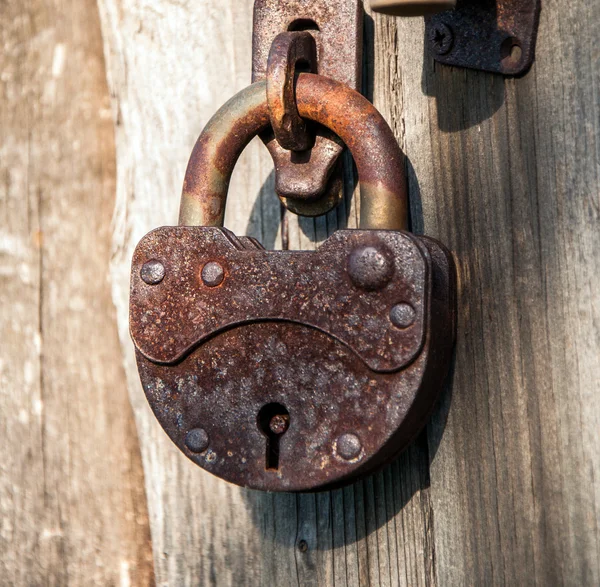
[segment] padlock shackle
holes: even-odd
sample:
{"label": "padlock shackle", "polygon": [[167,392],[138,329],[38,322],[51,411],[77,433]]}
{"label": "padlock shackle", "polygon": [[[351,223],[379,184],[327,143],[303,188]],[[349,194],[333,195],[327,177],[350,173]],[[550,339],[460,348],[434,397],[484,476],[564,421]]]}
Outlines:
{"label": "padlock shackle", "polygon": [[[407,228],[407,187],[403,154],[390,128],[383,117],[365,97],[343,84],[319,75],[302,73],[297,77],[296,98],[299,116],[321,124],[337,134],[348,147],[357,165],[360,183],[360,228],[403,230]],[[179,225],[223,226],[227,193],[232,172],[241,153],[253,137],[269,128],[270,123],[265,80],[251,85],[234,96],[212,117],[197,140],[188,165],[184,182],[179,219]]]}

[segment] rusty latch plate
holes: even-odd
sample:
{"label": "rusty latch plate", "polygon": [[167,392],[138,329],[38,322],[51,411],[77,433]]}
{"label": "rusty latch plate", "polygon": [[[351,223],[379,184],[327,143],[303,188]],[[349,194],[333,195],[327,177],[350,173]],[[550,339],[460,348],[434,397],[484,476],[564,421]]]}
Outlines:
{"label": "rusty latch plate", "polygon": [[[362,69],[363,25],[364,12],[362,0],[310,0],[256,0],[254,5],[252,82],[266,80],[267,62],[270,49],[274,39],[280,32],[306,30],[314,36],[317,47],[317,73],[340,82],[357,91],[361,91]],[[265,143],[274,161],[276,176],[276,191],[285,205],[292,211],[301,215],[314,216],[323,214],[338,204],[342,196],[341,166],[336,164],[343,149],[343,144],[334,134],[322,127],[316,127],[316,143],[310,151],[297,153],[283,149],[271,133],[261,137]]]}
{"label": "rusty latch plate", "polygon": [[[256,322],[276,321],[291,322],[319,330],[347,346],[374,372],[394,372],[408,365],[421,352],[426,332],[425,316],[428,300],[429,266],[427,249],[412,234],[403,232],[346,230],[336,232],[316,251],[266,251],[255,241],[237,237],[225,229],[204,227],[165,227],[150,232],[139,244],[134,254],[130,308],[132,337],[138,350],[150,361],[166,364],[177,362],[213,336],[230,328]],[[358,246],[361,250],[370,245],[385,257],[390,269],[376,290],[354,284],[349,261]],[[158,261],[164,268],[164,278],[159,284],[147,284],[142,278],[142,267],[150,261]],[[411,323],[401,328],[393,325],[389,311],[400,302],[412,308]],[[222,268],[222,281],[216,286],[205,285],[201,278],[203,267],[216,263]]]}
{"label": "rusty latch plate", "polygon": [[514,76],[524,74],[532,65],[534,58],[541,0],[458,0],[456,10],[439,13],[426,19],[426,42],[435,59],[440,63]]}

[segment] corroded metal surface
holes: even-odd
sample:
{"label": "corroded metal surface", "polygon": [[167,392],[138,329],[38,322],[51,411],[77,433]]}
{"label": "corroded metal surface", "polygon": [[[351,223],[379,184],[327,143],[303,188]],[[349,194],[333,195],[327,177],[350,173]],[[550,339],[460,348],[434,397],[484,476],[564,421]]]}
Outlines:
{"label": "corroded metal surface", "polygon": [[449,65],[471,68],[509,75],[519,75],[524,73],[530,68],[534,58],[541,0],[458,0],[455,10],[441,13],[428,18],[426,22],[426,34],[427,42],[437,61]]}
{"label": "corroded metal surface", "polygon": [[296,106],[295,89],[295,75],[297,66],[302,65],[306,68],[306,72],[317,73],[317,63],[316,44],[313,36],[305,31],[280,33],[274,40],[269,54],[267,82],[267,96],[270,119],[275,137],[280,146],[286,150],[305,151],[313,146],[314,138],[308,130],[306,121],[300,117]]}
{"label": "corroded metal surface", "polygon": [[[355,90],[360,90],[362,75],[363,3],[359,0],[339,0],[333,3],[329,0],[285,0],[256,0],[254,10],[253,39],[253,82],[266,80],[268,57],[274,40],[278,34],[288,31],[307,31],[315,38],[318,57],[318,74],[331,78]],[[296,213],[313,216],[325,213],[339,202],[342,196],[342,186],[336,163],[343,149],[335,134],[320,126],[315,126],[315,145],[310,150],[300,154],[282,148],[271,131],[261,135],[274,160],[276,175],[276,191],[286,206]]]}
{"label": "corroded metal surface", "polygon": [[[403,155],[391,130],[381,115],[369,101],[357,92],[333,80],[317,75],[303,73],[298,76],[296,88],[297,107],[301,116],[330,128],[351,151],[359,172],[361,191],[361,228],[404,229],[407,225],[407,190]],[[252,137],[269,127],[269,117],[266,94],[266,82],[258,82],[241,91],[222,107],[209,122],[198,139],[191,156],[185,177],[180,212],[180,224],[218,226],[223,224],[226,196],[231,173],[239,156]]]}
{"label": "corroded metal surface", "polygon": [[[267,252],[214,227],[159,228],[144,239],[136,251],[132,267],[131,322],[141,380],[152,409],[170,438],[193,462],[224,479],[243,486],[272,491],[309,491],[339,486],[372,472],[396,456],[425,424],[447,371],[452,350],[454,326],[454,268],[449,253],[433,240],[392,231],[344,231],[336,233],[316,252]],[[350,277],[352,252],[358,248],[383,246],[399,255],[392,276],[375,290],[356,285]],[[404,331],[391,324],[390,309],[408,300],[417,310],[416,326],[424,331],[418,347],[414,347],[410,328]],[[211,261],[226,268],[222,284],[211,288],[202,282],[202,268]],[[145,262],[158,260],[166,270],[163,280],[149,286],[140,276]],[[384,372],[385,358],[401,354],[405,343],[416,353],[396,363],[394,372]],[[369,345],[369,331],[384,328],[382,340]],[[249,270],[246,293],[234,286],[245,278],[233,274]],[[411,260],[395,249],[400,241],[414,254]],[[308,271],[308,261],[318,264],[319,254],[323,265],[317,273]],[[347,344],[345,329],[366,335],[364,340],[350,336]],[[226,245],[205,246],[211,238]],[[250,258],[259,266],[256,273],[251,269]],[[295,268],[288,275],[283,268],[287,265]]]}
{"label": "corroded metal surface", "polygon": [[[131,335],[138,349],[146,358],[155,362],[170,363],[178,361],[201,342],[226,329],[252,321],[283,320],[297,323],[320,330],[347,346],[374,371],[396,371],[414,360],[424,342],[428,290],[425,286],[429,278],[429,264],[419,240],[409,233],[353,230],[337,231],[317,251],[275,253],[254,248],[248,249],[230,232],[217,228],[176,227],[155,229],[139,243],[133,258],[134,266],[141,266],[140,275],[133,274]],[[368,248],[390,260],[389,275],[386,280],[367,284],[353,279],[353,259],[355,252]],[[148,259],[159,259],[165,269],[165,275],[159,284],[147,284],[143,278],[143,268]],[[411,323],[398,328],[390,317],[390,311],[400,303],[410,307],[413,315]],[[224,268],[216,285],[204,278],[206,266]],[[377,274],[376,259],[366,263],[363,271]]]}
{"label": "corroded metal surface", "polygon": [[334,80],[304,72],[296,77],[296,105],[300,116],[328,127],[351,151],[359,171],[361,187],[361,229],[338,231],[316,251],[266,251],[255,239],[235,236],[222,227],[230,177],[237,159],[252,137],[270,127],[265,81],[256,83],[234,97],[211,119],[195,145],[185,177],[179,227],[164,227],[147,234],[135,250],[132,267],[130,323],[142,385],[155,415],[174,443],[195,463],[222,478],[242,486],[272,491],[309,491],[337,487],[371,473],[397,456],[426,424],[450,364],[455,330],[455,269],[450,253],[435,240],[406,233],[407,199],[403,157],[392,132],[377,110],[360,94]]}

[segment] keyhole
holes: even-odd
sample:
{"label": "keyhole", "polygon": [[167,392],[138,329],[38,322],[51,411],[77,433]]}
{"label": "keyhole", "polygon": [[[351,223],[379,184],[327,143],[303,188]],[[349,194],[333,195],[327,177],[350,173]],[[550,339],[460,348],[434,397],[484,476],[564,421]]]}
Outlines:
{"label": "keyhole", "polygon": [[258,424],[259,428],[266,438],[266,450],[265,469],[275,471],[279,469],[280,445],[281,436],[286,432],[289,426],[290,418],[288,410],[282,405],[278,403],[271,403],[262,407],[258,415]]}

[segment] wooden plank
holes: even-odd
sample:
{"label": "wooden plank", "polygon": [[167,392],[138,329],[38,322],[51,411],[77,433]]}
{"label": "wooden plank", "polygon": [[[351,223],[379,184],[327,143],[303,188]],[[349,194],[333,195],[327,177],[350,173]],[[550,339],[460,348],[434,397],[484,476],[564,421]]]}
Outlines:
{"label": "wooden plank", "polygon": [[115,190],[114,143],[97,8],[93,0],[80,0],[69,3],[34,0],[28,3],[4,2],[0,5],[0,97],[0,332],[0,396],[2,460],[0,464],[0,583],[4,585],[148,585],[154,580],[141,458],[132,412],[128,401],[109,283],[110,225]]}
{"label": "wooden plank", "polygon": [[[455,251],[460,273],[460,331],[452,380],[425,435],[384,472],[344,490],[316,495],[268,495],[235,489],[194,468],[170,445],[149,412],[138,382],[127,326],[127,297],[131,251],[141,236],[155,226],[175,222],[183,172],[193,144],[203,125],[221,104],[250,81],[251,2],[202,0],[188,5],[159,0],[99,0],[117,129],[118,193],[112,276],[131,397],[141,437],[157,576],[159,584],[277,585],[594,584],[599,582],[598,515],[599,389],[598,210],[598,59],[593,28],[599,25],[598,8],[581,0],[568,4],[545,0],[535,69],[520,81],[436,66],[423,49],[423,24],[421,19],[396,20],[379,16],[367,21],[366,90],[391,124],[408,157],[413,229],[439,237]],[[226,225],[237,233],[257,236],[267,247],[313,248],[339,225],[355,226],[359,211],[349,202],[323,219],[307,220],[285,215],[282,230],[268,156],[254,143],[241,158],[232,186]]]}
{"label": "wooden plank", "polygon": [[413,167],[411,191],[414,212],[422,214],[425,231],[449,244],[456,254],[460,276],[459,334],[449,412],[438,414],[429,429],[436,574],[440,585],[490,584],[592,585],[600,581],[599,491],[600,421],[600,238],[599,221],[600,173],[599,97],[600,57],[597,48],[600,4],[579,1],[568,4],[544,0],[535,67],[525,78],[514,80],[434,65],[429,57],[423,62],[423,32],[421,22],[377,18],[378,71],[387,72],[378,102],[394,120]]}

